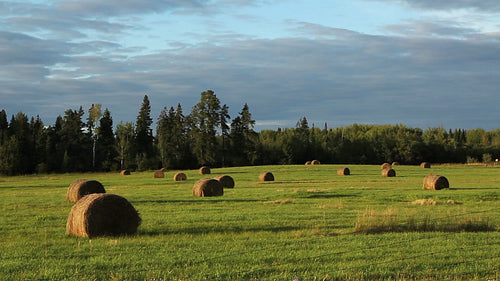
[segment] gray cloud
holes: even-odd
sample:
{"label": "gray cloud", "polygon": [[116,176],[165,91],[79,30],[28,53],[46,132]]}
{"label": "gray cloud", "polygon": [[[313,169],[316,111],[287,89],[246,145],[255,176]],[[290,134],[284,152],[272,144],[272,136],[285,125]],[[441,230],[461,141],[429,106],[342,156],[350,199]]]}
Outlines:
{"label": "gray cloud", "polygon": [[500,2],[496,0],[460,0],[446,1],[424,0],[365,0],[368,1],[389,2],[393,2],[400,3],[402,2],[414,7],[424,9],[439,10],[462,9],[472,9],[477,10],[483,12],[491,12],[493,13],[500,12]]}

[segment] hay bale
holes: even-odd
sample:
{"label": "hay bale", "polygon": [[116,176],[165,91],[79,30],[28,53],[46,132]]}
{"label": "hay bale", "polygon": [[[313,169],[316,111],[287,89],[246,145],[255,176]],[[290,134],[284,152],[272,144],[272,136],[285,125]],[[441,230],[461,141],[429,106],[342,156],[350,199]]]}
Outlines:
{"label": "hay bale", "polygon": [[218,180],[207,178],[202,178],[195,183],[193,187],[193,195],[196,196],[204,197],[221,196],[223,195],[223,189],[222,185]]}
{"label": "hay bale", "polygon": [[440,175],[430,174],[424,178],[423,185],[423,189],[432,190],[440,190],[444,188],[449,188],[449,183],[446,177]]}
{"label": "hay bale", "polygon": [[123,170],[119,173],[122,175],[131,175],[131,174],[130,170]]}
{"label": "hay bale", "polygon": [[221,184],[223,188],[234,188],[235,184],[235,183],[232,177],[228,175],[218,175],[220,176],[216,176],[214,179],[218,180]]}
{"label": "hay bale", "polygon": [[394,166],[398,166],[401,164],[399,162],[395,161],[394,163],[393,161],[391,165]]}
{"label": "hay bale", "polygon": [[160,169],[159,171],[155,171],[154,174],[154,178],[164,178],[164,174]]}
{"label": "hay bale", "polygon": [[175,180],[173,181],[183,181],[187,180],[187,177],[185,173],[179,172],[175,174],[173,179]]}
{"label": "hay bale", "polygon": [[89,194],[96,193],[104,193],[106,192],[103,185],[99,181],[95,180],[80,179],[73,182],[69,187],[67,191],[67,202],[77,202],[83,197]]}
{"label": "hay bale", "polygon": [[135,234],[141,222],[141,218],[133,206],[124,198],[115,194],[95,193],[84,197],[73,206],[68,217],[65,234],[91,238],[99,236],[114,236]]}
{"label": "hay bale", "polygon": [[305,165],[311,165],[311,161],[306,161]]}
{"label": "hay bale", "polygon": [[390,168],[391,169],[386,169],[382,170],[382,176],[385,177],[395,177],[396,175],[396,173],[394,169]]}
{"label": "hay bale", "polygon": [[168,172],[169,171],[165,168],[161,168],[160,171],[164,173]]}
{"label": "hay bale", "polygon": [[311,163],[311,165],[319,165],[320,163],[320,161],[318,160],[312,160]]}
{"label": "hay bale", "polygon": [[420,165],[421,168],[431,168],[431,164],[427,162],[422,162]]}
{"label": "hay bale", "polygon": [[259,176],[259,180],[262,181],[274,181],[274,175],[270,172],[262,172]]}
{"label": "hay bale", "polygon": [[337,170],[337,175],[350,175],[350,172],[349,168],[345,167],[342,167]]}
{"label": "hay bale", "polygon": [[201,168],[200,166],[199,173],[199,174],[203,175],[207,174],[211,174],[211,172],[210,168],[206,166],[202,166]]}
{"label": "hay bale", "polygon": [[392,167],[392,165],[388,163],[384,163],[381,165],[381,169],[383,170],[387,169],[391,169]]}

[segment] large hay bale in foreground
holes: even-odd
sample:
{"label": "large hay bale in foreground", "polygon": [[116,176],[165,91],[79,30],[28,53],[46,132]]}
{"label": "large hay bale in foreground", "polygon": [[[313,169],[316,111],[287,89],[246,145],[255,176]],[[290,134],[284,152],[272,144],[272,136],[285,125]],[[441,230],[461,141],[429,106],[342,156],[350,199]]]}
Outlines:
{"label": "large hay bale in foreground", "polygon": [[91,238],[101,236],[114,236],[135,234],[141,222],[141,218],[133,206],[124,198],[118,195],[101,193],[94,193],[84,197],[73,206],[68,217],[65,234]]}
{"label": "large hay bale in foreground", "polygon": [[187,177],[185,173],[179,172],[175,174],[173,178],[175,182],[176,181],[183,181],[187,180]]}
{"label": "large hay bale in foreground", "polygon": [[387,169],[391,169],[392,167],[392,165],[388,163],[384,163],[381,165],[381,169],[383,170]]}
{"label": "large hay bale in foreground", "polygon": [[123,170],[119,173],[122,175],[131,175],[131,174],[130,170],[125,170],[127,169]]}
{"label": "large hay bale in foreground", "polygon": [[345,167],[342,167],[337,170],[337,175],[350,175],[350,172],[349,168]]}
{"label": "large hay bale in foreground", "polygon": [[431,168],[431,164],[428,162],[422,162],[420,165],[421,168]]}
{"label": "large hay bale in foreground", "polygon": [[449,188],[449,183],[446,177],[440,175],[430,174],[424,178],[423,185],[423,189],[432,190],[440,190],[444,188]]}
{"label": "large hay bale in foreground", "polygon": [[319,165],[320,163],[320,161],[318,160],[312,160],[311,163],[311,165]]}
{"label": "large hay bale in foreground", "polygon": [[200,166],[199,173],[199,174],[203,175],[207,174],[211,174],[211,172],[210,168],[206,166],[202,166],[201,168]]}
{"label": "large hay bale in foreground", "polygon": [[76,202],[86,195],[94,193],[104,193],[106,192],[103,185],[99,181],[95,180],[80,179],[73,182],[69,187],[67,191],[67,202]]}
{"label": "large hay bale in foreground", "polygon": [[159,171],[155,171],[154,174],[154,178],[164,178],[164,172],[160,170]]}
{"label": "large hay bale in foreground", "polygon": [[259,180],[262,181],[274,181],[274,175],[270,172],[262,172],[259,176]]}
{"label": "large hay bale in foreground", "polygon": [[223,189],[222,185],[218,180],[207,178],[202,178],[195,183],[193,187],[193,195],[196,196],[204,197],[221,196],[223,195]]}
{"label": "large hay bale in foreground", "polygon": [[382,176],[385,177],[395,177],[396,175],[396,174],[395,170],[391,168],[392,169],[386,169],[382,170]]}
{"label": "large hay bale in foreground", "polygon": [[220,176],[216,176],[214,179],[218,180],[222,185],[223,188],[234,188],[235,184],[234,180],[231,176],[227,175],[218,175]]}

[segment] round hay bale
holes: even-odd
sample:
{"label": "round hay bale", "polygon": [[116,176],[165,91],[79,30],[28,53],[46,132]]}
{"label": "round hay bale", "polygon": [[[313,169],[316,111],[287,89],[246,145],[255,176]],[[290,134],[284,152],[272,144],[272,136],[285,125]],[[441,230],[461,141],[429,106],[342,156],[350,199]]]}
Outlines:
{"label": "round hay bale", "polygon": [[449,188],[449,183],[446,177],[440,175],[430,174],[424,178],[423,185],[423,189],[432,190],[440,190],[444,188]]}
{"label": "round hay bale", "polygon": [[80,179],[73,182],[69,187],[67,191],[67,202],[77,202],[83,197],[89,194],[96,193],[104,193],[106,192],[103,185],[99,181],[95,180]]}
{"label": "round hay bale", "polygon": [[169,171],[165,168],[161,168],[160,171],[164,173],[168,172]]}
{"label": "round hay bale", "polygon": [[349,168],[345,167],[342,167],[337,170],[337,175],[350,175],[350,172]]}
{"label": "round hay bale", "polygon": [[159,171],[155,171],[154,174],[154,178],[164,178],[164,174],[160,169]]}
{"label": "round hay bale", "polygon": [[196,196],[204,197],[221,196],[223,195],[223,189],[222,185],[218,180],[214,179],[206,178],[202,178],[195,183],[193,187],[193,195]]}
{"label": "round hay bale", "polygon": [[131,175],[131,174],[130,170],[123,170],[119,173],[122,175]]}
{"label": "round hay bale", "polygon": [[187,180],[187,177],[185,173],[179,172],[175,174],[173,179],[175,180],[173,181],[183,181]]}
{"label": "round hay bale", "polygon": [[311,165],[311,161],[308,161],[304,164],[307,165]]}
{"label": "round hay bale", "polygon": [[311,165],[319,165],[320,163],[320,161],[318,160],[312,160],[311,163]]}
{"label": "round hay bale", "polygon": [[231,176],[227,175],[218,175],[220,176],[216,176],[214,179],[218,180],[222,185],[223,188],[234,188],[235,184],[234,180]]}
{"label": "round hay bale", "polygon": [[101,193],[94,193],[84,197],[73,206],[68,217],[65,234],[91,238],[99,236],[114,236],[135,234],[141,222],[141,218],[133,206],[124,198],[118,195]]}
{"label": "round hay bale", "polygon": [[274,175],[270,172],[262,172],[259,176],[259,180],[262,181],[274,181]]}
{"label": "round hay bale", "polygon": [[431,168],[431,164],[428,162],[422,162],[420,165],[421,168]]}
{"label": "round hay bale", "polygon": [[387,169],[391,169],[392,167],[392,165],[388,163],[383,163],[381,166],[381,168],[382,170]]}
{"label": "round hay bale", "polygon": [[206,166],[202,166],[201,168],[200,166],[199,173],[199,174],[203,175],[207,174],[211,174],[211,172],[210,168]]}
{"label": "round hay bale", "polygon": [[398,166],[401,164],[398,162],[392,162],[392,164],[390,165],[394,166]]}
{"label": "round hay bale", "polygon": [[396,175],[396,173],[394,169],[390,168],[391,169],[386,169],[382,170],[382,176],[385,177],[395,177]]}

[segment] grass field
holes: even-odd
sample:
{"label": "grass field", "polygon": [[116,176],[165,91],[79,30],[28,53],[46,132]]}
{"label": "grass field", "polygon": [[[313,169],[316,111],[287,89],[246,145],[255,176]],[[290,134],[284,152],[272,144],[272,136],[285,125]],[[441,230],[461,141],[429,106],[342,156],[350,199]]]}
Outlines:
{"label": "grass field", "polygon": [[[351,176],[338,176],[336,172],[340,165],[287,165],[212,169],[211,177],[223,174],[232,176],[236,184],[234,189],[225,189],[223,197],[200,198],[192,195],[193,184],[202,177],[197,170],[184,171],[189,179],[183,183],[172,180],[175,171],[168,171],[164,179],[154,179],[152,171],[123,176],[118,173],[61,174],[0,177],[0,280],[500,280],[500,167],[453,165],[435,165],[429,169],[412,166],[395,166],[397,177],[383,178],[379,166],[349,165]],[[98,180],[105,186],[107,193],[115,193],[128,199],[141,214],[142,222],[137,235],[125,237],[107,237],[91,239],[65,235],[66,220],[73,203],[66,202],[66,191],[73,181],[81,178]],[[436,191],[422,190],[423,177],[431,173],[443,175],[450,181],[450,188]],[[262,171],[271,171],[275,177],[275,182],[259,182],[258,177]]]}

